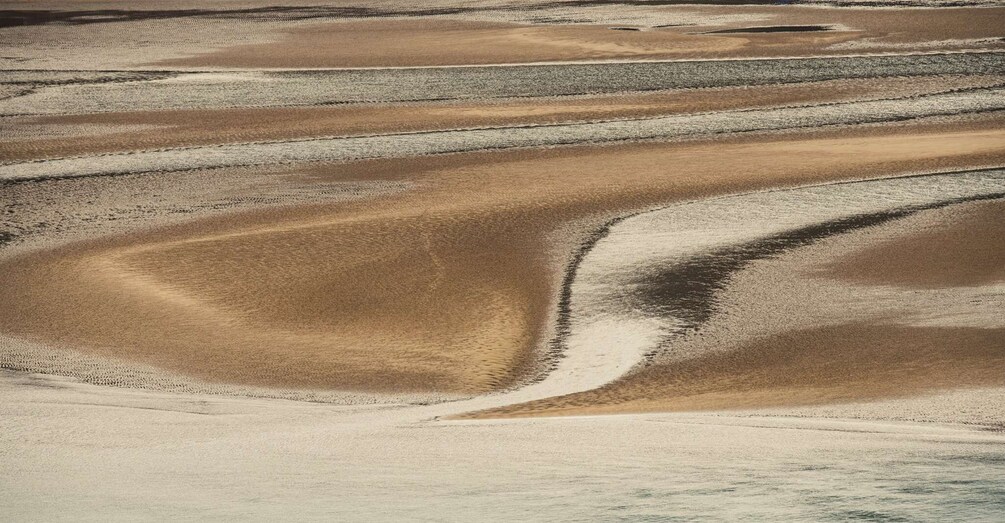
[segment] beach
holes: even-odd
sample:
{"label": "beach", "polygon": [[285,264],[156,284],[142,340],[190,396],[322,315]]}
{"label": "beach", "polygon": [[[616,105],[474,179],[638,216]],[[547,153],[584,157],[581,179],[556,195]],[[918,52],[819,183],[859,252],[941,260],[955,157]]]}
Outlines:
{"label": "beach", "polygon": [[538,520],[993,519],[1001,510],[1005,377],[1005,221],[1005,7],[998,5],[693,5],[638,2],[430,2],[412,6],[377,0],[359,6],[175,0],[160,6],[45,0],[0,8],[0,420],[0,500],[15,520],[292,519]]}

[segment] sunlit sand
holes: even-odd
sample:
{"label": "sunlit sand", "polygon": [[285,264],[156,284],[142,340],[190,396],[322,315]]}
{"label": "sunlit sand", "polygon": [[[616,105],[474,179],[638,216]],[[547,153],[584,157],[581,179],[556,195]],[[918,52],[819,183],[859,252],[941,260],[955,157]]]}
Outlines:
{"label": "sunlit sand", "polygon": [[625,1],[528,3],[370,0],[359,5],[171,0],[153,5],[45,0],[0,8],[0,505],[12,520],[660,520],[996,520],[1001,514],[1001,449],[1005,421],[1005,8],[996,1],[899,0],[801,5],[683,5]]}

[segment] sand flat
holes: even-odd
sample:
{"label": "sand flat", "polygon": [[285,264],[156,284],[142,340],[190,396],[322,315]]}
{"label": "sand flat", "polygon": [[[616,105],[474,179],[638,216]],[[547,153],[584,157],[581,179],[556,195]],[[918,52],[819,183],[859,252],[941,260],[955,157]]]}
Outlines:
{"label": "sand flat", "polygon": [[1003,511],[1002,447],[1005,442],[1005,203],[1005,5],[998,0],[947,0],[808,0],[796,5],[697,5],[658,1],[368,0],[350,3],[248,0],[15,0],[0,10],[0,504],[3,519],[190,520],[535,520],[996,521]]}
{"label": "sand flat", "polygon": [[[615,30],[608,25],[533,25],[436,18],[348,21],[287,30],[286,34],[277,34],[277,42],[242,45],[195,56],[156,62],[161,66],[197,66],[258,68],[279,67],[384,67],[643,58],[731,58],[761,56],[800,56],[849,54],[866,50],[877,52],[924,50],[950,48],[999,47],[1000,28],[1005,21],[1005,8],[940,10],[914,9],[880,10],[750,6],[736,7],[691,6],[688,11],[708,21],[676,27],[647,27],[644,22],[630,27],[645,29],[638,31]],[[833,29],[819,32],[713,33],[717,30],[780,25],[808,25],[826,25]],[[724,16],[742,14],[758,22],[721,22]]]}
{"label": "sand flat", "polygon": [[547,98],[539,100],[504,100],[495,102],[422,104],[243,108],[195,110],[148,111],[11,118],[9,130],[30,126],[43,129],[39,137],[0,141],[0,161],[9,162],[124,151],[230,143],[298,139],[323,136],[346,136],[511,125],[549,124],[687,113],[909,96],[972,87],[996,85],[1002,82],[1002,77],[942,76],[944,77],[857,79],[750,87],[687,90],[588,97]]}
{"label": "sand flat", "polygon": [[445,156],[316,168],[312,176],[377,175],[416,182],[418,190],[374,201],[210,221],[4,261],[0,274],[13,283],[8,292],[13,306],[0,311],[0,324],[5,332],[78,346],[105,355],[128,358],[212,380],[279,387],[330,388],[384,392],[402,391],[481,392],[506,386],[525,376],[546,330],[563,269],[553,262],[565,255],[546,249],[548,234],[574,221],[598,215],[607,216],[663,202],[748,189],[1002,162],[1003,133],[997,120],[968,126],[876,128],[858,136],[851,129],[829,137],[768,137],[703,144],[648,144]]}
{"label": "sand flat", "polygon": [[[1003,387],[1005,379],[1000,371],[1005,360],[1005,335],[1000,320],[981,320],[975,300],[994,311],[995,275],[1000,268],[1005,242],[1001,242],[1000,213],[1005,203],[1000,198],[933,209],[840,238],[833,247],[826,242],[807,253],[790,252],[775,273],[788,273],[777,281],[757,270],[745,282],[764,281],[745,291],[755,304],[724,297],[726,316],[713,317],[713,324],[676,343],[676,354],[638,368],[597,389],[466,414],[461,418],[588,415],[649,412],[751,410],[849,404],[892,398],[913,398],[956,390]],[[729,323],[729,317],[765,322],[778,320],[781,315],[787,320],[758,334],[716,334],[716,321]],[[804,294],[800,286],[826,287],[821,280],[834,277],[860,286],[837,293],[825,290]],[[959,297],[940,290],[954,286],[967,286]],[[757,288],[760,284],[782,289],[781,294]],[[962,301],[968,302],[968,310],[952,310]],[[801,309],[803,316],[791,316],[791,306]],[[729,309],[743,303],[741,312]],[[929,254],[933,250],[944,250],[946,254]]]}

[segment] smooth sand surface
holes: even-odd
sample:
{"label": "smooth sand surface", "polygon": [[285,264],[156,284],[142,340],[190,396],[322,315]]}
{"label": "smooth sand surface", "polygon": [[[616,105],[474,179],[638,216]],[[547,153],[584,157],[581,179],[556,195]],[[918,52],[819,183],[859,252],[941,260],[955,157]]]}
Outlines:
{"label": "smooth sand surface", "polygon": [[688,144],[649,144],[458,155],[317,167],[303,174],[321,179],[407,180],[417,184],[417,190],[376,200],[199,222],[151,234],[141,234],[5,260],[0,268],[12,306],[0,310],[0,328],[8,333],[75,346],[99,354],[126,358],[207,379],[253,385],[391,392],[397,391],[482,392],[510,385],[531,372],[537,347],[545,338],[568,253],[589,230],[581,230],[563,244],[555,244],[553,232],[577,221],[596,220],[664,202],[758,188],[896,174],[918,170],[1002,164],[1005,133],[996,117],[972,124],[900,126],[838,131],[818,137],[794,134]]}
{"label": "smooth sand surface", "polygon": [[934,223],[912,234],[887,239],[835,260],[825,275],[858,283],[876,285],[895,285],[916,288],[929,288],[984,285],[1005,282],[1005,203],[997,200],[963,207],[959,212],[945,215],[940,223]]}
{"label": "smooth sand surface", "polygon": [[261,67],[356,67],[479,64],[643,57],[657,58],[687,52],[705,54],[720,54],[743,45],[741,39],[718,36],[693,38],[668,31],[647,33],[613,30],[603,26],[541,26],[442,19],[402,19],[343,22],[291,30],[285,38],[276,43],[246,45],[193,57],[161,61],[158,65],[168,66]]}
{"label": "smooth sand surface", "polygon": [[[154,111],[10,118],[0,146],[0,161],[9,162],[102,153],[227,143],[298,139],[323,136],[345,136],[493,126],[547,124],[685,113],[768,107],[908,96],[972,87],[996,85],[1003,81],[1002,77],[943,77],[856,79],[769,86],[684,90],[604,96],[505,100],[498,102],[248,108]],[[14,133],[27,128],[35,129],[34,137]]]}
{"label": "smooth sand surface", "polygon": [[[648,27],[644,21],[630,26],[647,29],[643,31],[616,30],[610,25],[531,25],[437,18],[348,21],[293,29],[277,35],[277,42],[241,45],[191,57],[156,62],[161,66],[201,66],[259,68],[280,67],[374,67],[502,63],[639,58],[711,58],[767,56],[800,56],[945,48],[1000,47],[1001,28],[1005,23],[1005,8],[940,10],[916,9],[878,10],[784,7],[730,7],[688,6],[687,10],[705,21],[677,27]],[[833,30],[814,32],[711,33],[716,30],[779,25],[805,25],[809,24],[831,26]],[[731,22],[728,17],[740,14],[757,21]]]}
{"label": "smooth sand surface", "polygon": [[427,408],[394,409],[377,416],[370,410],[311,404],[125,390],[91,386],[55,378],[0,372],[0,417],[4,422],[0,445],[6,452],[0,477],[0,498],[10,519],[178,519],[301,520],[593,521],[601,514],[628,520],[660,519],[668,513],[702,519],[826,520],[847,519],[866,512],[888,514],[911,520],[995,520],[1000,504],[986,494],[1001,489],[1000,456],[1003,434],[940,424],[694,414],[617,416],[465,422],[416,421]]}

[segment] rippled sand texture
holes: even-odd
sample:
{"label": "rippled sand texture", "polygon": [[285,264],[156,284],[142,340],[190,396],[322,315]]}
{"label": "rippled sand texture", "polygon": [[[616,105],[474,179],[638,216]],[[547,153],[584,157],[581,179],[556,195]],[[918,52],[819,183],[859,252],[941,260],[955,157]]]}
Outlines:
{"label": "rippled sand texture", "polygon": [[995,519],[1005,487],[998,469],[1005,416],[1005,43],[1005,6],[985,2],[949,7],[923,0],[833,5],[682,5],[608,1],[528,3],[369,0],[359,5],[176,0],[147,5],[45,0],[0,6],[0,391],[0,502],[14,519],[485,519],[548,520],[645,519]]}

